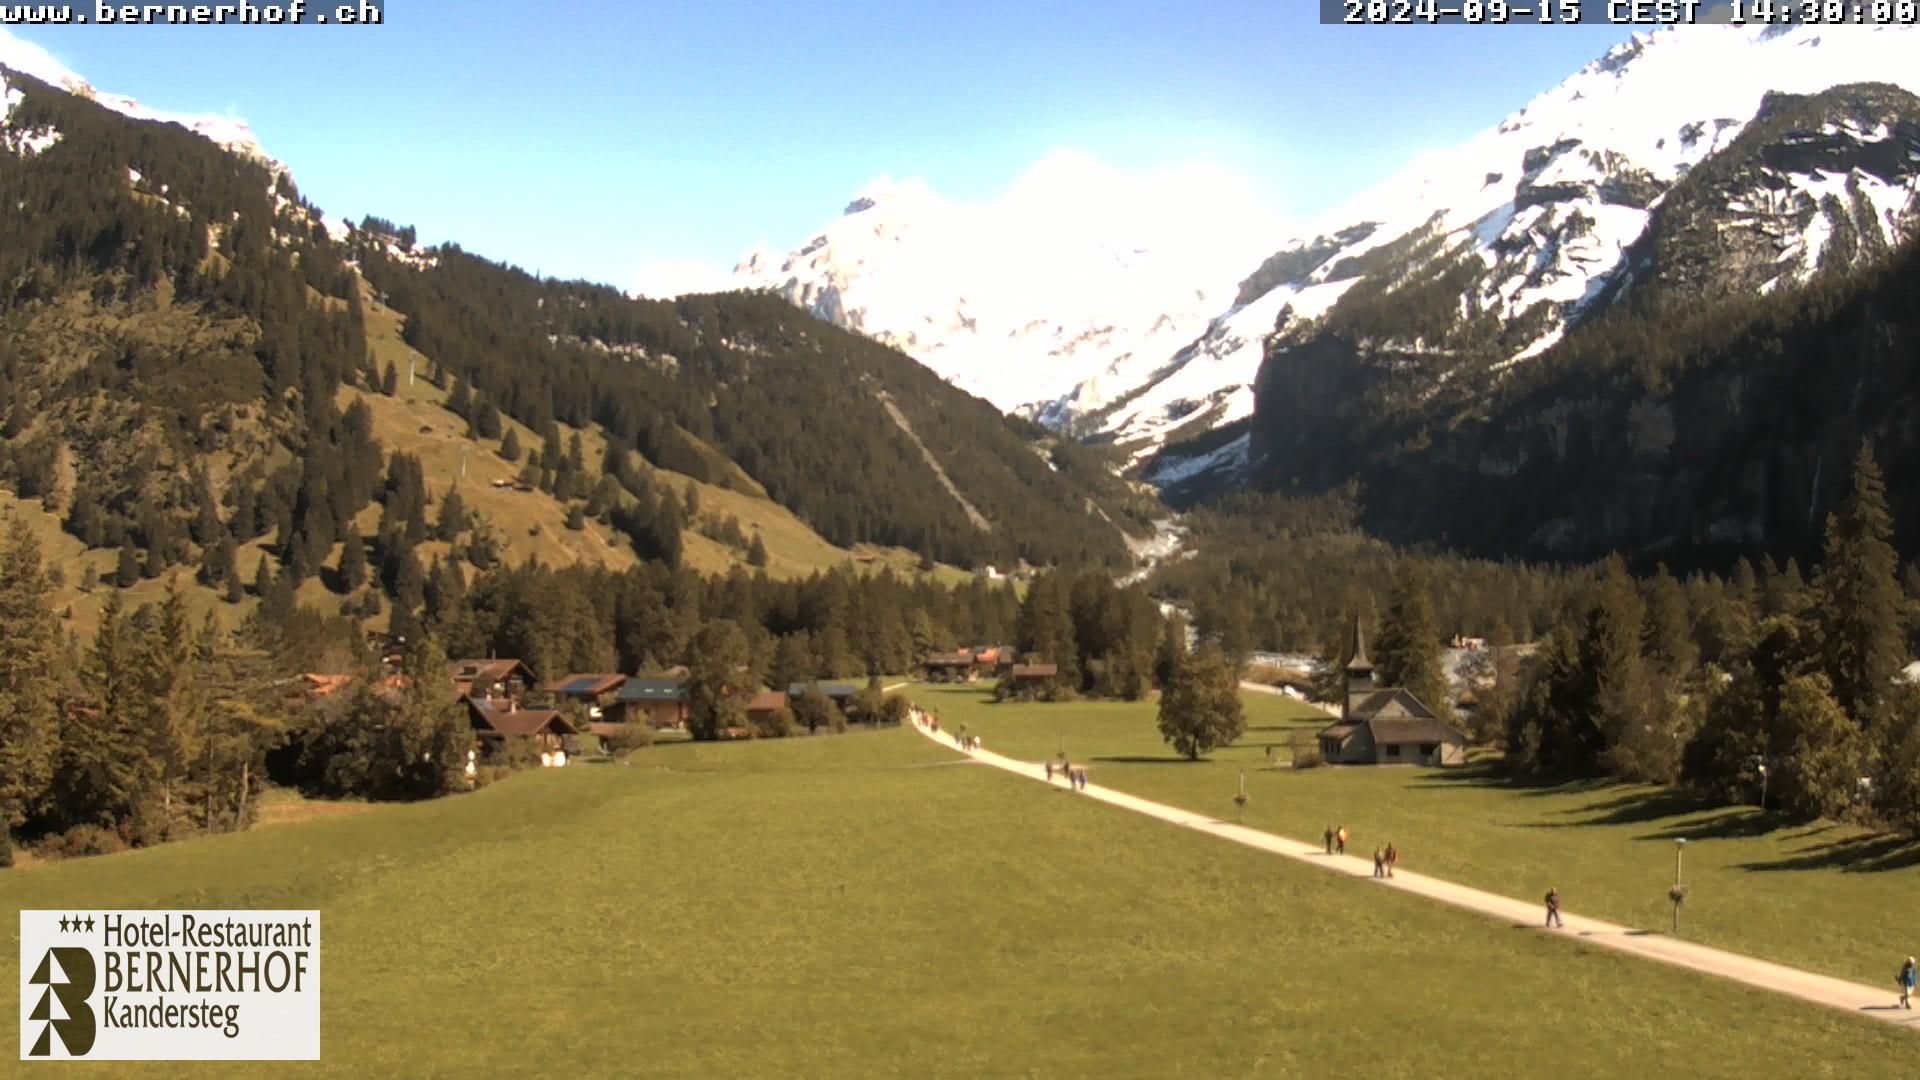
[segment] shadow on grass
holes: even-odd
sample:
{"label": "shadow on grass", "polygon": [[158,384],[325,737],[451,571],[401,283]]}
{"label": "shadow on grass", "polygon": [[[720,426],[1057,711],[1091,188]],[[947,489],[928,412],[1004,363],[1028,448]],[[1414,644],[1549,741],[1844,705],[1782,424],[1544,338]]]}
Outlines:
{"label": "shadow on grass", "polygon": [[1753,861],[1737,864],[1740,869],[1758,872],[1837,869],[1846,872],[1884,872],[1920,866],[1920,840],[1900,836],[1867,835],[1816,843],[1779,859]]}
{"label": "shadow on grass", "polygon": [[1155,756],[1141,755],[1114,755],[1110,756],[1095,756],[1090,760],[1101,763],[1128,764],[1201,764],[1199,761],[1176,755]]}

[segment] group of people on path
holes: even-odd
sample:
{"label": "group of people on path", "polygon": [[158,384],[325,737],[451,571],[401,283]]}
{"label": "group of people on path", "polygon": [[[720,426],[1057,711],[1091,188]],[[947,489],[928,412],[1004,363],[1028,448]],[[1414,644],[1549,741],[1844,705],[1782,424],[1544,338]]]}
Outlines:
{"label": "group of people on path", "polygon": [[1374,878],[1392,878],[1399,854],[1397,847],[1390,842],[1383,848],[1376,847],[1374,855]]}
{"label": "group of people on path", "polygon": [[1063,758],[1057,766],[1052,758],[1044,762],[1047,782],[1052,783],[1056,772],[1068,780],[1071,791],[1086,791],[1087,779],[1086,769],[1074,769],[1070,762]]}

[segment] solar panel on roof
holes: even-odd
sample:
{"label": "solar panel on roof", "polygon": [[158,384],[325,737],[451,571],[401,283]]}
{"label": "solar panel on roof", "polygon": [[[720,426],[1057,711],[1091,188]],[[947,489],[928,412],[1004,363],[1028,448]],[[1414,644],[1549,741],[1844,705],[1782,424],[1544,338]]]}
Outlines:
{"label": "solar panel on roof", "polygon": [[586,693],[591,691],[600,680],[593,677],[580,677],[569,681],[562,688],[562,693]]}

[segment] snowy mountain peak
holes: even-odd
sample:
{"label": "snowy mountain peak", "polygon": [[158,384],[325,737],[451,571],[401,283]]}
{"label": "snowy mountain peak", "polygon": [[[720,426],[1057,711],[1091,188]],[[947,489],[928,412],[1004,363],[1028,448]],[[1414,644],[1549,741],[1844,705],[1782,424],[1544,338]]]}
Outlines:
{"label": "snowy mountain peak", "polygon": [[1217,170],[1190,168],[1140,178],[1110,167],[1082,153],[1062,150],[1041,160],[990,201],[971,203],[948,200],[920,180],[882,177],[867,185],[838,218],[803,246],[785,255],[755,250],[736,266],[736,286],[771,289],[813,313],[907,351],[956,384],[1009,411],[1054,402],[1100,370],[1122,388],[1200,333],[1229,300],[1243,270],[1268,250],[1279,229],[1251,193]]}
{"label": "snowy mountain peak", "polygon": [[[0,28],[0,68],[11,69],[95,102],[108,109],[136,119],[179,124],[229,150],[268,166],[278,174],[286,169],[268,155],[245,120],[232,116],[183,114],[152,109],[127,96],[99,91],[45,50]],[[0,124],[4,124],[19,99],[19,92],[5,84],[5,72],[0,70]]]}

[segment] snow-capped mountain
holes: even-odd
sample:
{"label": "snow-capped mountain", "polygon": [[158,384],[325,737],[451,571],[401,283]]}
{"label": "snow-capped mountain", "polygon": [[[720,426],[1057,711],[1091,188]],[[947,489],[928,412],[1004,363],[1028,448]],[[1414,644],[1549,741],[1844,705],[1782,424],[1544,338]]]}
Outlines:
{"label": "snow-capped mountain", "polygon": [[918,181],[876,181],[810,243],[788,255],[756,250],[735,268],[736,287],[772,289],[796,305],[907,352],[955,384],[1007,410],[1061,414],[1092,409],[1138,384],[1200,334],[1234,295],[1238,280],[1280,235],[1272,217],[1228,178],[1206,170],[1182,170],[1142,180],[1110,169],[1079,153],[1062,152],[1045,159],[989,203],[962,203],[943,198]]}
{"label": "snow-capped mountain", "polygon": [[[104,107],[135,119],[179,124],[234,152],[259,161],[281,172],[281,166],[266,153],[246,121],[232,116],[181,114],[152,109],[127,96],[98,91],[83,78],[62,64],[43,48],[14,36],[0,27],[0,67],[9,68],[94,101]],[[21,95],[5,83],[5,73],[0,71],[0,126],[4,124]]]}
{"label": "snow-capped mountain", "polygon": [[[1775,28],[1691,26],[1638,35],[1467,144],[1420,160],[1280,249],[1247,281],[1231,309],[1124,402],[1095,416],[1099,429],[1148,451],[1176,427],[1205,429],[1248,415],[1262,358],[1289,341],[1304,341],[1350,289],[1370,300],[1430,284],[1443,275],[1459,285],[1457,320],[1496,340],[1495,369],[1536,358],[1562,338],[1570,326],[1628,293],[1646,270],[1649,229],[1677,182],[1730,146],[1782,94],[1812,95],[1843,84],[1880,83],[1920,92],[1920,30],[1899,27]],[[1710,227],[1722,245],[1745,245],[1741,259],[1716,261],[1712,274],[1720,295],[1802,281],[1821,268],[1859,264],[1913,236],[1920,209],[1914,196],[1920,151],[1895,105],[1855,98],[1806,131],[1789,123],[1744,166],[1744,183],[1719,186]],[[1433,352],[1457,344],[1419,336],[1407,323],[1371,345],[1411,353]],[[1157,470],[1187,476],[1200,462],[1163,461]],[[1234,463],[1218,446],[1207,446],[1208,467]]]}

